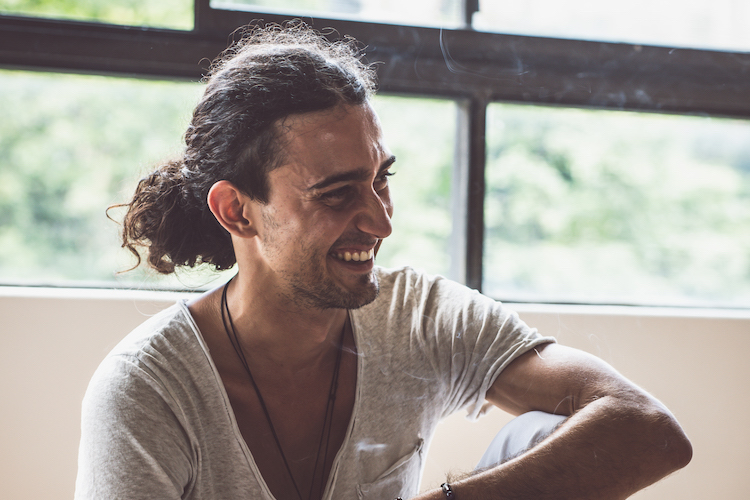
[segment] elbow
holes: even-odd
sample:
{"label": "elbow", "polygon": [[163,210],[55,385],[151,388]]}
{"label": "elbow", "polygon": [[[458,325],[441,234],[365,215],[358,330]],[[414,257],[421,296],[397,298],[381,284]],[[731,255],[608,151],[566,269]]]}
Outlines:
{"label": "elbow", "polygon": [[626,418],[632,425],[624,435],[626,439],[630,440],[631,448],[647,483],[653,483],[688,465],[692,459],[693,451],[692,445],[688,437],[674,415],[662,404],[651,397],[642,399],[625,412],[633,419]]}
{"label": "elbow", "polygon": [[675,471],[689,465],[693,455],[693,450],[691,442],[679,425],[675,421],[676,429],[669,445],[671,450],[670,454],[672,457],[672,463]]}
{"label": "elbow", "polygon": [[671,473],[688,465],[692,459],[693,453],[692,445],[689,439],[680,425],[671,413],[665,409],[660,411],[657,419],[658,437],[661,458],[662,462],[667,469],[666,473]]}

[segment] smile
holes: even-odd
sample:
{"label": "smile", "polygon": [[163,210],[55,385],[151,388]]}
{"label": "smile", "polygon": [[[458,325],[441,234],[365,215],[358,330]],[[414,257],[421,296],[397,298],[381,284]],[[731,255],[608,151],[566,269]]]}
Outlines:
{"label": "smile", "polygon": [[363,262],[372,259],[374,256],[374,249],[370,249],[369,251],[351,252],[347,251],[342,253],[337,253],[331,254],[336,258],[343,261],[347,262],[352,261],[359,262]]}

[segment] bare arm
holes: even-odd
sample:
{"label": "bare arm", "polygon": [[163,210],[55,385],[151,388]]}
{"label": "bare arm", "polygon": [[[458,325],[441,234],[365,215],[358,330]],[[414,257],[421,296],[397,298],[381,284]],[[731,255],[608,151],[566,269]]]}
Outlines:
{"label": "bare arm", "polygon": [[[487,394],[487,400],[516,416],[532,409],[571,416],[568,420],[548,438],[524,455],[474,476],[451,484],[459,500],[580,499],[624,499],[687,464],[693,455],[691,445],[676,420],[662,404],[627,380],[602,360],[577,350],[550,344],[525,354],[510,365],[498,378]],[[438,500],[446,498],[438,489],[419,496],[419,500]]]}

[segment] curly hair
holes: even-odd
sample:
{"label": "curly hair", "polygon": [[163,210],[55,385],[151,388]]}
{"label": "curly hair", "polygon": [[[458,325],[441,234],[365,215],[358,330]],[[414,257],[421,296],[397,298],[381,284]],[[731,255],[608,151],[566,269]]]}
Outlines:
{"label": "curly hair", "polygon": [[281,26],[246,27],[239,41],[231,46],[212,63],[202,98],[196,107],[185,136],[186,148],[181,159],[166,163],[139,181],[132,201],[123,205],[128,209],[123,221],[122,246],[132,252],[141,264],[141,251],[146,250],[148,264],[158,272],[168,274],[174,272],[176,266],[194,266],[205,262],[218,270],[231,268],[236,261],[230,235],[216,220],[207,205],[207,195],[211,187],[220,180],[230,181],[250,197],[264,203],[268,200],[267,174],[284,162],[278,122],[291,115],[326,110],[343,103],[354,105],[363,104],[374,94],[376,85],[374,70],[361,61],[362,55],[353,38],[332,43],[300,21]]}

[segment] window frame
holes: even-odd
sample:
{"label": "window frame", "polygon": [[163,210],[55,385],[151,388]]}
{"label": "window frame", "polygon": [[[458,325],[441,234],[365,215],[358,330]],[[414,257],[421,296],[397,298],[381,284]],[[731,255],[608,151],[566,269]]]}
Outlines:
{"label": "window frame", "polygon": [[[454,181],[453,278],[481,291],[483,274],[486,110],[491,102],[503,102],[738,118],[750,118],[750,53],[691,49],[487,33],[472,30],[470,19],[478,7],[478,0],[463,0],[464,28],[446,29],[384,24],[340,19],[300,17],[316,29],[334,29],[330,37],[349,35],[361,42],[368,62],[376,63],[380,93],[454,99],[459,109]],[[197,81],[207,72],[209,63],[228,46],[237,27],[259,20],[268,23],[282,23],[290,18],[267,12],[232,11],[212,9],[209,0],[195,0],[193,30],[178,30],[39,18],[0,14],[0,68],[77,73]]]}

